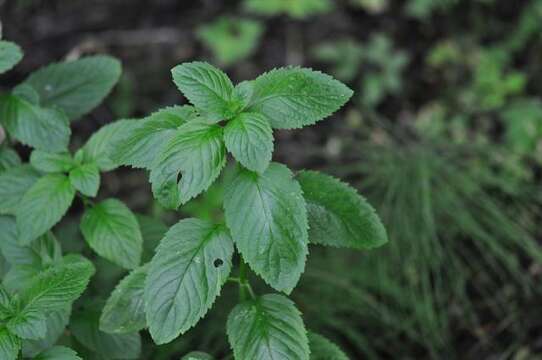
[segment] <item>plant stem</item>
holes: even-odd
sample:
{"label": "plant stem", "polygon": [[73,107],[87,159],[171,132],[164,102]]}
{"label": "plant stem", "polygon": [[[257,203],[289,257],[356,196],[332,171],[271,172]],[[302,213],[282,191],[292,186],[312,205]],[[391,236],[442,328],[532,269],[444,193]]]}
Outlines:
{"label": "plant stem", "polygon": [[231,281],[237,281],[239,284],[239,298],[241,302],[246,301],[247,299],[247,292],[253,300],[255,298],[255,294],[249,282],[247,275],[247,265],[241,257],[239,267],[239,278],[230,278]]}

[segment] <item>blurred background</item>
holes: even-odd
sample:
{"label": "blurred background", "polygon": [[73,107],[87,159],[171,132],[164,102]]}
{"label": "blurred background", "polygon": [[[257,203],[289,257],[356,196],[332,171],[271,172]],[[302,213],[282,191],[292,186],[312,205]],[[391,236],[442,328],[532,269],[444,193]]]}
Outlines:
{"label": "blurred background", "polygon": [[[542,359],[542,247],[541,236],[542,172],[542,0],[199,0],[0,0],[3,38],[18,43],[26,53],[22,63],[2,78],[2,86],[9,87],[22,81],[28,73],[48,63],[96,53],[108,53],[123,61],[123,78],[102,107],[72,125],[72,148],[78,148],[95,130],[116,119],[143,117],[163,106],[187,102],[171,82],[170,69],[181,61],[205,60],[223,68],[236,83],[278,66],[301,65],[330,73],[356,91],[352,101],[333,117],[301,131],[277,131],[274,158],[294,169],[313,168],[339,176],[353,185],[374,204],[388,229],[391,242],[382,248],[364,253],[313,247],[300,285],[292,294],[308,326],[335,341],[354,359]],[[181,208],[181,214],[164,211],[153,201],[146,172],[123,168],[104,175],[100,197],[117,196],[142,215],[140,220],[145,239],[157,242],[169,224],[186,215],[220,220],[222,187],[218,182],[210,191]],[[215,307],[198,326],[172,344],[156,347],[145,334],[144,359],[177,359],[189,350],[204,350],[220,358],[229,352],[223,324],[236,298],[236,288],[227,288]],[[105,260],[97,259],[103,265],[92,285],[96,300],[105,299],[124,272]],[[67,251],[83,247],[77,224],[82,211],[81,205],[72,207],[69,218],[60,225],[59,234]],[[86,349],[88,359],[100,359],[96,349]],[[270,291],[262,284],[256,284],[259,292]]]}

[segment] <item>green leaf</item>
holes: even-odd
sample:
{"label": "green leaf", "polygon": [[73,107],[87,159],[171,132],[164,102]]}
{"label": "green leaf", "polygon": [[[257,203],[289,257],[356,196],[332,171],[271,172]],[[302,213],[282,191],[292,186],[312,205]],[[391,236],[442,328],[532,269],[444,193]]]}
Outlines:
{"label": "green leaf", "polygon": [[86,163],[77,166],[69,172],[69,176],[70,182],[75,189],[85,196],[94,197],[97,195],[100,184],[100,175],[98,166],[94,163]]}
{"label": "green leaf", "polygon": [[75,351],[69,348],[61,346],[56,346],[45,351],[34,358],[34,360],[82,360],[82,358],[78,356]]}
{"label": "green leaf", "polygon": [[229,122],[226,126],[224,132],[224,140],[227,148],[240,163],[247,169],[261,173],[267,168],[272,158],[273,146],[273,136],[272,129],[268,121],[263,115],[255,113],[242,113]]}
{"label": "green leaf", "polygon": [[0,74],[4,73],[12,69],[16,64],[20,62],[23,57],[23,53],[20,47],[16,44],[12,42],[6,41],[0,41]]}
{"label": "green leaf", "polygon": [[21,160],[19,156],[16,151],[12,149],[5,146],[1,147],[0,145],[0,174],[6,170],[10,168],[12,168],[21,165]]}
{"label": "green leaf", "polygon": [[152,337],[157,344],[163,344],[169,342],[195,325],[207,312],[219,294],[222,284],[226,281],[231,269],[231,260],[233,252],[233,244],[226,228],[198,219],[183,219],[170,229],[160,244],[154,257],[150,264],[145,287],[145,295],[147,323]]}
{"label": "green leaf", "polygon": [[[226,152],[223,140],[223,131],[219,125],[209,124],[202,121],[191,121],[181,126],[175,135],[166,145],[160,157],[151,172],[150,178],[154,196],[164,206],[168,208],[176,208],[207,189],[219,175],[226,162]],[[178,174],[182,172],[182,178],[178,183]]]}
{"label": "green leaf", "polygon": [[42,108],[23,99],[12,95],[0,96],[0,121],[5,127],[11,136],[22,143],[44,151],[55,152],[65,151],[68,145],[71,132],[69,125],[68,120],[63,112],[57,109]]}
{"label": "green leaf", "polygon": [[36,182],[41,175],[28,165],[22,165],[8,169],[0,174],[0,214],[14,214],[24,195]]}
{"label": "green leaf", "polygon": [[0,320],[4,320],[11,316],[12,314],[12,309],[10,296],[4,286],[0,284]]}
{"label": "green leaf", "polygon": [[62,174],[48,174],[41,178],[26,192],[16,210],[17,224],[17,228],[19,236],[19,242],[23,244],[28,244],[33,240],[40,236],[53,227],[64,215],[72,203],[75,194],[75,190],[70,183],[68,177]]}
{"label": "green leaf", "polygon": [[305,328],[301,317],[293,302],[284,296],[275,294],[268,294],[247,302],[238,304],[229,315],[227,323],[227,331],[229,342],[233,349],[235,359],[254,359],[263,360],[286,359],[309,360],[309,347]]}
{"label": "green leaf", "polygon": [[135,121],[135,126],[129,130],[123,138],[118,143],[113,154],[113,158],[118,164],[129,165],[133,167],[151,169],[153,164],[156,160],[166,144],[172,139],[177,132],[176,129],[185,123],[194,119],[198,115],[192,106],[175,106],[163,109],[142,120]]}
{"label": "green leaf", "polygon": [[108,199],[86,210],[81,222],[81,231],[85,239],[92,249],[101,256],[127,269],[132,269],[138,266],[140,262],[142,253],[143,241],[137,218],[128,207],[117,199]]}
{"label": "green leaf", "polygon": [[201,62],[192,62],[190,63],[184,63],[173,68],[172,73],[174,82],[179,89],[191,103],[214,119],[220,120],[230,118],[235,115],[236,110],[235,105],[232,101],[233,84],[226,74],[220,70],[207,63]]}
{"label": "green leaf", "polygon": [[25,309],[25,310],[17,314],[8,321],[6,325],[9,331],[14,334],[23,339],[40,339],[45,337],[47,328],[46,327],[46,319],[44,313],[40,311],[36,311],[35,309]]}
{"label": "green leaf", "polygon": [[119,165],[111,159],[116,150],[115,145],[126,133],[129,133],[132,127],[136,126],[139,120],[126,119],[122,119],[106,125],[102,127],[96,132],[91,137],[80,151],[82,152],[83,162],[88,163],[95,162],[102,171],[110,171],[116,168]]}
{"label": "green leaf", "polygon": [[42,107],[57,107],[63,110],[72,121],[94,109],[108,94],[119,79],[121,72],[121,65],[119,61],[109,56],[92,56],[77,60],[52,64],[38,70],[30,75],[24,83],[31,85],[40,96]]}
{"label": "green leaf", "polygon": [[63,261],[42,271],[39,275],[35,277],[29,287],[20,293],[24,311],[36,310],[37,311],[48,312],[63,309],[82,294],[95,270],[93,265],[90,261],[79,255],[70,255],[64,257]]}
{"label": "green leaf", "polygon": [[276,69],[262,75],[251,82],[242,84],[248,87],[250,95],[248,99],[245,111],[256,112],[263,114],[268,118],[273,128],[284,129],[300,128],[304,126],[313,124],[332,114],[340,108],[349,100],[353,93],[348,87],[328,75],[310,69],[293,67]]}
{"label": "green leaf", "polygon": [[61,260],[61,252],[60,245],[53,234],[49,232],[41,236],[30,244],[25,246],[20,244],[17,239],[17,234],[15,218],[6,216],[0,216],[0,249],[3,254],[11,265],[29,265],[36,264],[42,266],[48,265]]}
{"label": "green leaf", "polygon": [[195,352],[191,352],[182,357],[181,360],[213,360],[214,358],[210,355],[206,353],[198,351],[193,351]]}
{"label": "green leaf", "polygon": [[21,342],[19,338],[12,334],[4,327],[0,327],[0,359],[5,360],[16,360],[18,356],[19,350],[21,346]]}
{"label": "green leaf", "polygon": [[243,257],[254,271],[275,289],[289,293],[295,287],[304,268],[308,249],[307,216],[300,186],[292,177],[292,173],[286,166],[272,162],[264,174],[259,174],[240,169],[230,182],[226,188],[224,199],[225,218],[234,240]]}
{"label": "green leaf", "polygon": [[36,169],[40,171],[53,173],[56,172],[68,172],[75,165],[73,160],[71,156],[68,152],[54,153],[47,152],[39,150],[34,150],[31,154],[30,158],[30,162],[32,166]]}
{"label": "green leaf", "polygon": [[148,264],[132,271],[123,279],[119,283],[111,294],[104,307],[100,319],[100,330],[110,333],[125,333],[136,332],[146,327],[146,321],[144,309],[144,290],[148,269]]}
{"label": "green leaf", "polygon": [[342,351],[339,347],[324,337],[318,334],[311,332],[308,333],[309,345],[311,354],[310,356],[310,360],[348,360],[348,358]]}
{"label": "green leaf", "polygon": [[49,312],[46,317],[46,333],[44,338],[37,340],[24,340],[22,344],[22,352],[24,357],[32,357],[53,346],[64,332],[65,329],[68,323],[71,312],[71,306],[67,306],[65,309]]}
{"label": "green leaf", "polygon": [[100,310],[97,306],[93,305],[74,315],[70,325],[70,329],[77,340],[87,348],[95,352],[105,359],[139,359],[141,354],[141,339],[138,333],[122,334],[109,334],[99,330],[99,322]]}
{"label": "green leaf", "polygon": [[328,175],[313,171],[302,171],[297,177],[302,188],[307,205],[309,224],[309,238],[312,243],[341,247],[348,247],[358,249],[371,249],[385,244],[388,240],[386,230],[372,206],[350,186]]}

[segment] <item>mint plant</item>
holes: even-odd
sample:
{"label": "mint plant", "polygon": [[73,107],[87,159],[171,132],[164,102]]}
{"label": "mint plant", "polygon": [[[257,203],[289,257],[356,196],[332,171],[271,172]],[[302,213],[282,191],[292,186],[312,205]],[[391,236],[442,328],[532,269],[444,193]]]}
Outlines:
{"label": "mint plant", "polygon": [[[350,186],[326,174],[305,170],[294,173],[285,165],[273,162],[274,129],[296,129],[316,123],[340,109],[352,96],[352,91],[342,83],[321,72],[295,67],[276,69],[235,86],[224,72],[204,62],[183,63],[172,70],[173,80],[192,105],[166,107],[142,119],[122,119],[102,127],[77,149],[70,142],[70,124],[94,108],[109,92],[120,76],[120,64],[110,57],[97,56],[51,65],[32,73],[24,82],[0,97],[0,121],[7,134],[0,176],[0,260],[9,264],[0,288],[0,358],[10,360],[21,356],[39,359],[97,356],[114,359],[135,359],[141,356],[140,330],[148,329],[155,344],[167,344],[190,330],[209,312],[226,282],[239,287],[239,302],[230,314],[225,328],[235,359],[290,359],[347,358],[339,348],[321,336],[307,331],[296,305],[287,297],[295,288],[305,268],[310,244],[366,250],[386,243],[387,233],[371,205]],[[98,198],[102,172],[115,170],[120,164],[148,170],[153,196],[164,208],[176,210],[204,192],[222,175],[225,186],[223,201],[224,220],[184,218],[165,231],[158,225],[156,232],[161,239],[152,256],[145,253],[150,246],[143,230],[153,219],[138,216],[117,198]],[[64,255],[53,228],[63,219],[74,201],[80,201],[84,208],[78,227],[86,243],[80,253]],[[79,300],[72,316],[72,304],[85,290],[95,272],[101,270],[102,258],[128,271],[103,305],[91,290]],[[4,154],[5,147],[17,141],[34,148],[25,164],[12,149]],[[249,280],[251,270],[275,291],[259,295]],[[55,345],[68,326],[75,350]],[[194,351],[184,359],[209,359],[210,355]],[[222,174],[230,156],[235,164],[226,176]],[[81,255],[91,255],[94,262]]]}
{"label": "mint plant", "polygon": [[[220,176],[230,152],[236,164],[234,172],[226,181],[224,200],[225,223],[216,224],[206,220],[193,218],[183,219],[169,229],[150,263],[136,269],[121,281],[106,305],[101,319],[103,328],[119,332],[141,330],[147,326],[156,344],[168,343],[194,326],[211,308],[223,285],[229,281],[239,284],[240,302],[228,317],[227,332],[236,359],[294,358],[309,359],[309,343],[300,313],[286,296],[295,288],[304,269],[310,243],[366,250],[387,242],[386,232],[372,207],[349,186],[327,175],[311,171],[303,171],[295,174],[283,164],[272,162],[273,129],[295,129],[316,123],[339,109],[352,96],[352,91],[330,76],[308,69],[293,67],[272,70],[251,81],[245,81],[235,86],[226,74],[206,63],[194,62],[179,65],[172,70],[174,82],[192,104],[165,108],[142,120],[134,120],[114,146],[113,160],[121,164],[149,170],[154,197],[166,208],[176,209],[207,189]],[[249,283],[247,273],[250,268],[278,293],[263,295],[256,294]]]}

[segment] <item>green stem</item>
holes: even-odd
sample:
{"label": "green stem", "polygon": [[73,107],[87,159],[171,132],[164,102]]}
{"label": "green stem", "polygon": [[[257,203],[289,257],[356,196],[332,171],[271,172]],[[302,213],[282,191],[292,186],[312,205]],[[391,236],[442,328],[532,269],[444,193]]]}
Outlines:
{"label": "green stem", "polygon": [[255,294],[249,282],[247,275],[247,265],[241,257],[239,267],[239,278],[230,278],[231,281],[235,281],[239,283],[239,298],[241,302],[246,301],[248,297],[247,294],[250,295],[250,298],[255,299]]}

